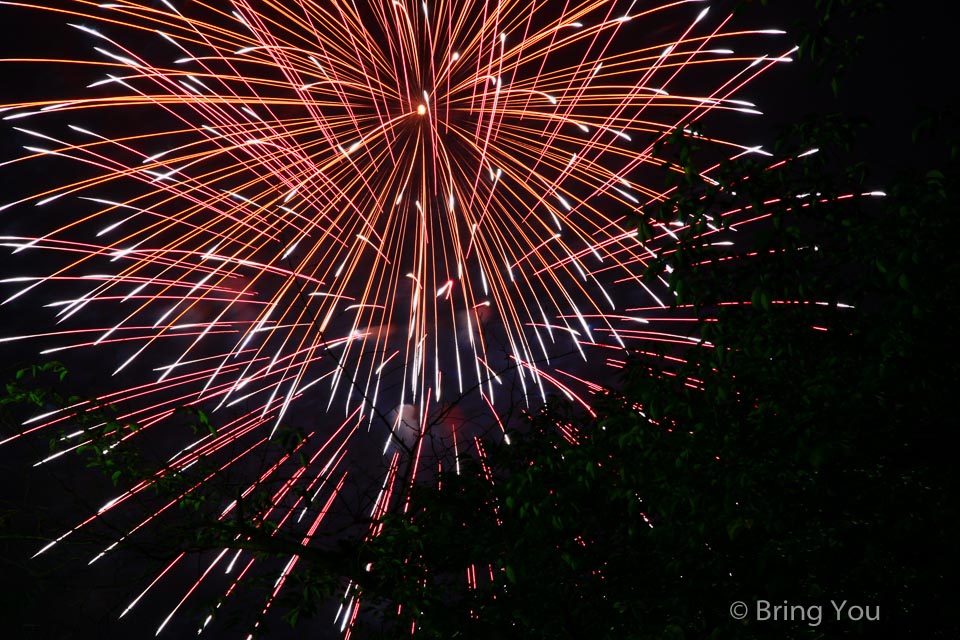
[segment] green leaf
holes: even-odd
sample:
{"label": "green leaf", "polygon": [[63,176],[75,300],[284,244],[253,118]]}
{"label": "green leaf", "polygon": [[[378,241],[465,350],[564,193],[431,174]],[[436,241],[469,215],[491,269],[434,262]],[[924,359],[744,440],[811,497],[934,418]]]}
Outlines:
{"label": "green leaf", "polygon": [[902,273],[898,279],[898,283],[900,287],[904,290],[909,291],[910,287],[909,284],[909,280],[907,274]]}

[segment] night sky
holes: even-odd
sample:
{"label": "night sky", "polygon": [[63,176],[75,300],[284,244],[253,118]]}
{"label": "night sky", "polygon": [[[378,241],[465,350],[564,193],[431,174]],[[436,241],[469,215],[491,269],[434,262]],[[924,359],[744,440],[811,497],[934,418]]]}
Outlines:
{"label": "night sky", "polygon": [[[152,637],[158,621],[182,595],[183,582],[167,581],[131,616],[117,623],[118,612],[163,565],[158,560],[133,554],[109,558],[93,568],[85,567],[95,541],[70,546],[37,560],[28,559],[46,540],[7,538],[9,530],[40,538],[53,535],[97,510],[105,497],[115,493],[108,480],[70,456],[54,465],[33,470],[32,463],[47,453],[46,436],[0,446],[0,519],[5,537],[0,541],[0,578],[6,603],[3,612],[19,625],[12,638],[80,638],[94,632],[102,638]],[[948,20],[927,4],[897,2],[882,16],[866,16],[850,28],[866,36],[862,57],[842,75],[839,98],[833,95],[827,80],[812,81],[809,68],[799,64],[779,66],[736,96],[757,103],[764,117],[722,120],[723,137],[748,145],[770,145],[779,127],[816,113],[835,112],[865,117],[871,124],[855,156],[868,158],[872,173],[868,187],[878,189],[901,168],[923,166],[928,149],[912,144],[909,127],[932,108],[957,103],[958,90],[952,69],[952,31]],[[69,19],[0,5],[0,58],[92,56],[90,37],[60,25]],[[62,65],[33,74],[23,63],[0,63],[0,103],[82,94],[92,72]],[[18,167],[0,166],[0,206],[49,183],[51,173],[71,171],[71,164],[49,158]],[[73,373],[70,379],[80,393],[97,394],[104,381],[103,371],[112,371],[127,354],[121,348],[105,347],[94,353],[66,360]],[[0,308],[0,337],[35,331],[53,331],[50,312],[28,296]],[[787,29],[798,20],[810,20],[793,1],[785,0],[768,7],[751,6],[737,22],[746,27],[781,27]],[[0,212],[0,235],[28,235],[51,225],[51,216],[64,209],[36,211],[28,204]],[[0,256],[0,278],[43,273],[51,268],[44,253],[14,256],[5,248]],[[4,377],[37,358],[38,342],[0,343]],[[24,122],[0,122],[0,162],[22,155],[22,145],[36,143],[13,129]],[[317,620],[301,627],[295,636],[336,637],[325,611]],[[295,417],[305,420],[324,413],[325,398],[302,402]],[[165,635],[176,638],[195,635],[194,617],[175,623]],[[357,448],[358,452],[381,463],[382,436]],[[183,576],[195,575],[206,566],[199,558],[181,567]],[[120,129],[144,126],[133,115]],[[717,13],[733,2],[711,3]],[[8,296],[15,285],[5,284],[0,292]],[[278,637],[285,637],[284,624],[277,622]],[[14,428],[4,426],[3,438]],[[777,51],[785,41],[770,46]],[[238,630],[226,638],[244,635]]]}

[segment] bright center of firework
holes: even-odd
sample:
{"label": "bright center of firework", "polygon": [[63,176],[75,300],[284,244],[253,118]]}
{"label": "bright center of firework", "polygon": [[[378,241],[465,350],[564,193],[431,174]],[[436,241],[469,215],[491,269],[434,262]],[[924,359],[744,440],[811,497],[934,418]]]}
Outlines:
{"label": "bright center of firework", "polygon": [[417,113],[420,115],[424,115],[426,112],[426,107],[424,104],[420,104],[417,108]]}

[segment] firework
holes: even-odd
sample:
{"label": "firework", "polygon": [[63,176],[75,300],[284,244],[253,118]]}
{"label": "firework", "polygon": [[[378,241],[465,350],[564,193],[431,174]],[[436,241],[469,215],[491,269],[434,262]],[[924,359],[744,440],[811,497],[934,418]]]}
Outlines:
{"label": "firework", "polygon": [[[3,340],[43,339],[45,354],[119,353],[96,401],[117,406],[119,419],[140,425],[122,441],[161,431],[183,405],[203,407],[219,422],[219,430],[177,444],[167,470],[187,469],[202,457],[220,456],[223,472],[266,448],[286,420],[309,414],[314,425],[292,451],[278,453],[249,487],[285,467],[295,451],[305,463],[284,475],[265,517],[282,526],[301,526],[308,545],[350,474],[347,461],[361,439],[376,439],[387,468],[369,514],[404,507],[397,491],[433,465],[421,464],[428,437],[439,441],[441,468],[475,446],[481,424],[505,430],[507,409],[563,395],[589,410],[606,368],[618,368],[632,342],[693,340],[674,328],[667,282],[643,279],[644,268],[672,245],[684,223],[659,223],[655,237],[640,241],[629,219],[667,197],[664,177],[683,168],[655,155],[656,146],[680,126],[692,127],[709,114],[758,113],[739,96],[744,86],[789,55],[756,52],[776,31],[738,31],[729,15],[714,16],[703,2],[330,2],[61,2],[48,6],[1,2],[6,13],[41,10],[58,14],[90,48],[89,59],[17,60],[17,68],[80,69],[90,86],[72,95],[5,105],[1,115],[25,143],[26,154],[0,165],[11,176],[25,164],[70,162],[72,178],[0,204],[7,219],[23,219],[36,206],[45,212],[30,234],[4,237],[16,254],[49,256],[41,272],[4,279],[4,303],[31,301],[48,308],[49,327]],[[30,419],[13,439],[62,427],[92,402]],[[145,491],[157,478],[134,485],[41,551]],[[718,161],[763,150],[697,134]],[[92,442],[88,428],[63,435],[63,446],[41,464]],[[216,566],[253,565],[254,559],[222,552],[200,580]],[[150,525],[172,502],[131,525],[117,544]],[[353,602],[337,615],[345,631],[360,607]],[[271,602],[296,563],[296,556],[281,571]],[[220,506],[222,519],[238,507],[236,501]]]}

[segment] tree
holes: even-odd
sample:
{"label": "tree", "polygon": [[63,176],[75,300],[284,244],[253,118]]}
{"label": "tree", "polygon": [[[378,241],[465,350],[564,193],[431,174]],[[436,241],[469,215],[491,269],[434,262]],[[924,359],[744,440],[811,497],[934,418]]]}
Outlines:
{"label": "tree", "polygon": [[[688,222],[680,250],[650,268],[678,292],[675,305],[696,310],[701,343],[681,353],[661,350],[659,359],[639,356],[626,368],[622,388],[608,393],[593,419],[562,401],[529,416],[529,432],[512,434],[513,445],[489,444],[487,458],[464,464],[462,475],[443,475],[436,487],[419,487],[413,517],[392,517],[382,535],[370,543],[375,592],[402,603],[395,627],[401,636],[414,623],[421,638],[680,638],[955,637],[960,627],[951,617],[957,555],[957,476],[947,445],[956,411],[948,390],[960,372],[950,349],[960,313],[957,263],[951,259],[952,225],[959,212],[957,150],[949,123],[929,121],[945,144],[938,168],[901,177],[886,197],[846,196],[844,188],[858,187],[864,175],[860,164],[839,175],[828,150],[844,151],[854,130],[829,119],[795,126],[782,139],[786,156],[796,158],[814,139],[822,150],[771,172],[762,166],[730,167],[719,187],[704,189],[693,181],[660,211],[662,218]],[[771,215],[770,227],[742,253],[725,252],[703,241],[705,214],[744,205]],[[771,623],[765,603],[793,605]],[[746,621],[731,617],[734,601],[745,603]],[[638,220],[641,234],[649,232],[654,217]]]}

